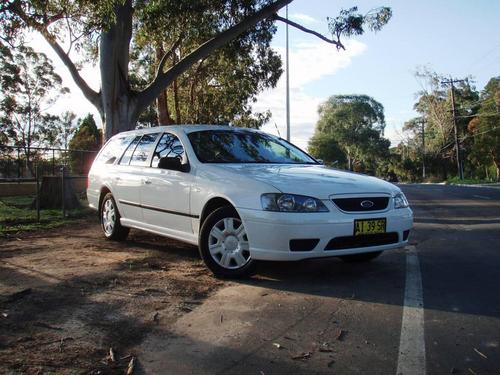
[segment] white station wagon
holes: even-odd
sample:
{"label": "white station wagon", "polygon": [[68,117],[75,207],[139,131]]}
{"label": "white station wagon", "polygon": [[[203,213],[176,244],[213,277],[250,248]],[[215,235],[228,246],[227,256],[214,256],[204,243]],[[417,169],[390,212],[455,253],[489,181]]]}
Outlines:
{"label": "white station wagon", "polygon": [[401,247],[406,244],[413,221],[413,214],[404,195],[398,187],[377,178],[328,168],[287,141],[260,131],[226,126],[187,125],[183,126],[163,126],[120,133],[109,140],[97,156],[89,173],[87,194],[90,207],[98,210],[104,234],[108,239],[124,240],[132,227],[198,245],[201,256],[210,270],[217,276],[236,277],[251,274],[257,260],[272,260],[287,261],[334,256],[349,261],[369,261],[387,250]]}

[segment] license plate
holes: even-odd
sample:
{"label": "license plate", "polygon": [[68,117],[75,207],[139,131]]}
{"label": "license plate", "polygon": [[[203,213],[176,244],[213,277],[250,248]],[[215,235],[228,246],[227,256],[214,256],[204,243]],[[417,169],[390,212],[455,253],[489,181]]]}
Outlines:
{"label": "license plate", "polygon": [[361,235],[365,235],[382,233],[386,233],[386,221],[385,217],[380,219],[372,219],[354,220],[354,236]]}

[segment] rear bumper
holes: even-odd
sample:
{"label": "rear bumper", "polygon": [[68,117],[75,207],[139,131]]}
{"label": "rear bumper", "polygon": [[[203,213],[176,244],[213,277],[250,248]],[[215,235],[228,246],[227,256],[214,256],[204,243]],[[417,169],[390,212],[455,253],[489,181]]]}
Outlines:
{"label": "rear bumper", "polygon": [[[404,240],[404,232],[411,230],[413,223],[413,212],[408,208],[375,213],[355,214],[348,214],[337,211],[325,213],[297,213],[269,212],[260,210],[238,209],[246,230],[250,245],[251,258],[259,260],[292,261],[313,258],[329,257],[378,251],[383,251],[402,247],[408,243],[408,236]],[[327,246],[332,239],[340,237],[348,237],[353,236],[355,219],[374,219],[376,218],[386,218],[386,233],[393,233],[394,242],[382,245],[344,248],[332,250],[326,250]],[[309,251],[290,251],[290,240],[311,239],[318,240],[317,244]]]}

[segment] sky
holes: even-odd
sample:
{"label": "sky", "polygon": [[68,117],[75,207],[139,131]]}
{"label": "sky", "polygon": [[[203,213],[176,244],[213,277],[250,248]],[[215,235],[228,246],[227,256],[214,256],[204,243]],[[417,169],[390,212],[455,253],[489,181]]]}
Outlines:
{"label": "sky", "polygon": [[[386,126],[385,135],[396,146],[402,138],[401,129],[404,122],[417,115],[413,110],[416,94],[421,88],[421,83],[413,76],[419,66],[426,66],[439,73],[459,79],[471,75],[477,88],[481,90],[491,77],[500,75],[500,0],[421,0],[417,1],[390,0],[295,0],[288,6],[289,18],[307,27],[328,35],[326,16],[335,17],[341,8],[345,9],[357,5],[362,14],[380,6],[392,7],[393,17],[381,31],[375,33],[368,31],[363,35],[344,41],[346,51],[337,51],[334,46],[289,26],[291,133],[291,141],[305,150],[318,120],[317,107],[331,95],[348,94],[366,94],[380,102],[385,108]],[[57,112],[69,109],[81,116],[92,112],[97,121],[99,116],[91,104],[86,100],[72,81],[66,69],[40,37],[34,36],[32,44],[37,50],[48,53],[71,94],[59,100],[51,111]],[[273,115],[271,121],[263,127],[264,131],[286,137],[285,104],[285,73],[275,88],[261,93],[253,107],[257,111],[271,110]],[[285,24],[277,22],[278,30],[271,46],[285,58]],[[86,66],[82,73],[92,87],[98,90],[99,74],[96,67]],[[284,10],[279,14],[285,16]]]}

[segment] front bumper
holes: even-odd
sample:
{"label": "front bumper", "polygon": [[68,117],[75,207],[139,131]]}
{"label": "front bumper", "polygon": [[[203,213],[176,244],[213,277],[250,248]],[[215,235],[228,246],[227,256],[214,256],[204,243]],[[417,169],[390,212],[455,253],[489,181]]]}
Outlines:
{"label": "front bumper", "polygon": [[[389,209],[384,211],[360,213],[346,213],[334,209],[329,212],[321,213],[297,213],[275,212],[238,208],[239,214],[244,224],[250,245],[250,251],[252,259],[261,260],[288,261],[363,253],[400,248],[407,244],[409,238],[403,239],[404,233],[412,228],[413,222],[413,214],[410,208],[398,209]],[[397,233],[397,242],[383,245],[345,248],[338,250],[324,250],[333,238],[353,236],[354,219],[375,219],[378,218],[386,218],[386,233]],[[311,251],[290,251],[290,241],[295,239],[319,239],[317,244]]]}

